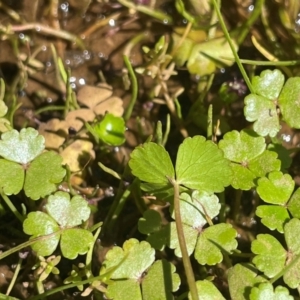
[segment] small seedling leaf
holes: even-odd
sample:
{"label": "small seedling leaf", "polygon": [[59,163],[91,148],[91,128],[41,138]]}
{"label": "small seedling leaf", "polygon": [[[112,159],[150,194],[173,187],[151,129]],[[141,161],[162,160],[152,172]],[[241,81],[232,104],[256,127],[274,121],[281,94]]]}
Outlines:
{"label": "small seedling leaf", "polygon": [[274,289],[271,283],[262,283],[257,287],[253,287],[251,290],[250,296],[250,300],[267,300],[265,299],[272,300],[292,300],[295,298],[291,296],[290,296],[287,288],[281,286],[277,286],[274,292]]}
{"label": "small seedling leaf", "polygon": [[[205,192],[195,191],[190,195],[184,192],[180,196],[180,207],[182,222],[187,225],[191,226],[191,227],[196,229],[201,230],[204,225],[207,224],[207,218],[212,219],[219,214],[221,206],[219,203],[219,198],[215,195],[210,195]],[[175,214],[173,210],[173,219]]]}
{"label": "small seedling leaf", "polygon": [[78,228],[70,228],[72,229],[67,229],[62,232],[60,246],[63,256],[71,260],[76,258],[79,254],[84,254],[88,252],[93,243],[93,236],[91,232],[87,230]]}
{"label": "small seedling leaf", "polygon": [[174,168],[173,167],[172,162],[168,153],[161,145],[156,144],[152,142],[148,142],[136,148],[131,154],[131,158],[129,162],[129,165],[132,171],[132,173],[142,181],[164,185],[170,185],[168,178],[175,178]]}
{"label": "small seedling leaf", "polygon": [[289,174],[283,174],[277,171],[269,173],[268,178],[264,177],[258,180],[258,184],[257,191],[260,197],[267,203],[283,205],[288,201],[294,189],[295,184],[292,178]]}
{"label": "small seedling leaf", "polygon": [[270,70],[266,70],[262,72],[261,72],[260,76],[257,76],[253,77],[252,82],[253,87],[255,94],[265,97],[271,100],[275,100],[277,99],[284,84],[284,76],[280,70],[276,69],[272,71]]}
{"label": "small seedling leaf", "polygon": [[30,165],[26,173],[24,188],[25,194],[29,197],[34,200],[38,200],[39,198],[44,197],[55,191],[57,188],[56,184],[61,182],[66,173],[65,169],[61,166],[62,160],[61,156],[54,152],[50,151],[49,152],[45,152],[37,157]]}
{"label": "small seedling leaf", "polygon": [[272,205],[259,205],[256,210],[256,215],[261,218],[262,218],[261,222],[267,227],[271,230],[275,230],[275,229],[282,233],[283,233],[283,227],[284,225],[290,218],[286,208],[282,206]]}
{"label": "small seedling leaf", "polygon": [[146,211],[145,211],[143,215],[143,218],[140,218],[138,222],[138,228],[141,233],[146,234],[147,234],[159,231],[161,228],[161,218],[160,214],[157,211],[150,209]]}
{"label": "small seedling leaf", "polygon": [[[36,252],[38,256],[49,256],[54,252],[57,247],[60,237],[60,229],[58,225],[52,217],[42,212],[36,211],[38,212],[30,212],[25,220],[23,224],[23,229],[26,234],[31,235],[31,238],[41,237],[41,239],[32,245],[32,249]],[[49,235],[56,232],[59,232],[53,235],[42,238],[44,236]]]}
{"label": "small seedling leaf", "polygon": [[21,190],[23,186],[24,182],[24,170],[21,165],[14,162],[8,161],[4,159],[0,159],[0,188],[2,188],[4,193],[7,195],[18,194]]}
{"label": "small seedling leaf", "polygon": [[[199,300],[225,300],[225,299],[215,285],[211,282],[207,280],[202,280],[204,281],[197,281],[196,284],[197,287]],[[191,294],[189,292],[188,299],[191,300],[192,300]]]}
{"label": "small seedling leaf", "polygon": [[278,100],[281,112],[283,116],[283,117],[287,124],[294,128],[300,128],[300,101],[299,103],[300,95],[300,77],[292,77],[287,80],[283,88]]}
{"label": "small seedling leaf", "polygon": [[251,247],[252,252],[257,255],[253,258],[253,262],[260,271],[264,272],[264,274],[270,278],[272,278],[284,268],[285,262],[287,254],[285,250],[277,239],[272,236],[268,234],[259,234],[256,240],[253,241]]}
{"label": "small seedling leaf", "polygon": [[178,290],[180,283],[180,279],[179,275],[175,272],[176,268],[173,264],[165,260],[158,260],[149,269],[147,274],[142,283],[143,300],[159,300],[163,299],[167,300],[171,300],[174,298],[172,293]]}
{"label": "small seedling leaf", "polygon": [[[111,279],[133,279],[137,280],[142,277],[142,275],[145,271],[154,261],[155,250],[151,247],[149,243],[144,241],[140,242],[134,238],[125,241],[122,248],[116,246],[107,252],[105,261],[101,270],[101,274],[105,273],[109,269],[120,264],[120,266],[115,270],[111,276]],[[124,258],[124,260],[121,264],[121,262]]]}
{"label": "small seedling leaf", "polygon": [[300,241],[299,237],[300,233],[300,220],[295,218],[289,221],[289,222],[285,224],[284,229],[285,240],[288,248],[288,256],[286,264],[289,264],[295,260],[297,260],[293,266],[284,273],[283,278],[284,282],[292,289],[299,287],[300,281],[300,262],[299,258],[300,250]]}
{"label": "small seedling leaf", "polygon": [[192,138],[186,138],[179,147],[176,162],[176,172],[177,182],[186,187],[192,189],[196,189],[210,193],[223,191],[225,187],[231,183],[232,173],[229,161],[225,159],[222,151],[212,142],[207,140],[202,136],[195,136]]}
{"label": "small seedling leaf", "polygon": [[22,164],[26,164],[30,162],[40,154],[41,154],[45,147],[44,144],[44,137],[38,134],[38,131],[32,128],[24,128],[19,132],[15,130],[8,131],[2,134],[0,142],[0,156],[8,160],[16,162]]}
{"label": "small seedling leaf", "polygon": [[207,264],[210,265],[214,265],[221,262],[223,259],[223,253],[229,253],[237,247],[237,243],[236,238],[237,234],[236,230],[232,228],[230,224],[221,223],[216,225],[211,226],[203,231],[200,235],[196,245],[195,252],[195,257],[199,264],[203,265]]}
{"label": "small seedling leaf", "polygon": [[[70,201],[70,196],[68,193],[59,191],[53,195],[49,196],[48,201],[46,208],[48,212],[57,222],[62,227],[73,227],[81,224],[89,218],[90,214],[90,209],[88,205],[88,202],[84,200],[81,196],[74,196]],[[80,239],[76,240],[80,242]]]}
{"label": "small seedling leaf", "polygon": [[229,288],[231,299],[240,300],[248,300],[249,298],[251,288],[258,283],[266,281],[263,277],[257,275],[257,271],[252,265],[248,264],[237,264],[228,271],[228,278]]}

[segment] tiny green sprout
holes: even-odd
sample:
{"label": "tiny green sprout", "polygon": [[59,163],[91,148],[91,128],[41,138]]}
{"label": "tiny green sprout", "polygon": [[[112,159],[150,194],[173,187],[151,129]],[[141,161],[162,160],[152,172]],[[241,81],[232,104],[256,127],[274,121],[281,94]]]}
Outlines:
{"label": "tiny green sprout", "polygon": [[[70,272],[70,276],[68,277],[64,280],[64,284],[67,284],[79,282],[83,280],[83,278],[88,277],[90,274],[91,276],[90,272],[83,263],[79,263],[78,266],[78,267],[74,265],[72,267],[72,271]],[[82,284],[78,284],[77,287],[79,291],[83,291],[83,286]]]}
{"label": "tiny green sprout", "polygon": [[35,276],[38,277],[38,281],[43,282],[51,273],[56,275],[59,274],[59,269],[55,266],[58,265],[61,259],[61,256],[57,256],[53,255],[51,256],[49,256],[46,260],[43,256],[39,256],[39,262],[32,268],[35,269]]}
{"label": "tiny green sprout", "polygon": [[97,141],[100,139],[105,143],[112,146],[118,146],[124,143],[125,142],[125,138],[124,134],[126,130],[125,122],[123,118],[115,116],[111,113],[107,113],[101,121],[92,126],[86,123],[86,126],[89,131],[94,137]]}

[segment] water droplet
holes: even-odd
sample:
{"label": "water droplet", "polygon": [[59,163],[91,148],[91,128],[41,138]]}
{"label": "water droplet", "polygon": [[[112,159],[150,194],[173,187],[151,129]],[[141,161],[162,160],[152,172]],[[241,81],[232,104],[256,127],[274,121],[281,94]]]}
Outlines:
{"label": "water droplet", "polygon": [[85,85],[86,83],[84,78],[80,78],[78,81],[79,84],[81,85]]}
{"label": "water droplet", "polygon": [[26,36],[22,33],[20,33],[19,36],[20,39],[24,39],[25,37]]}
{"label": "water droplet", "polygon": [[164,24],[168,24],[169,23],[168,19],[164,19],[163,22]]}
{"label": "water droplet", "polygon": [[67,2],[65,2],[61,4],[60,7],[63,12],[67,13],[69,10],[69,3]]}
{"label": "water droplet", "polygon": [[299,33],[300,31],[300,14],[299,12],[295,20],[295,28],[294,29],[296,33]]}
{"label": "water droplet", "polygon": [[76,82],[76,77],[72,76],[71,76],[69,80],[70,83]]}
{"label": "water droplet", "polygon": [[114,19],[110,19],[109,22],[108,22],[110,26],[114,27],[116,24]]}
{"label": "water droplet", "polygon": [[252,12],[254,9],[254,5],[250,5],[248,8],[248,12]]}
{"label": "water droplet", "polygon": [[281,134],[281,136],[282,140],[288,143],[291,142],[292,138],[291,139],[291,135],[287,134]]}

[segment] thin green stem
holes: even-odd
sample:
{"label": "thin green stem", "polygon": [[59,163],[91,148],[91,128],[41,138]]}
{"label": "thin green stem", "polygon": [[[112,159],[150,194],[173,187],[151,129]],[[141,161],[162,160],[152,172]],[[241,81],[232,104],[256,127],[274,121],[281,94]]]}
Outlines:
{"label": "thin green stem", "polygon": [[129,58],[125,55],[123,56],[124,62],[128,70],[131,81],[132,90],[132,94],[130,102],[124,114],[124,120],[126,121],[130,118],[135,104],[137,99],[138,91],[138,82],[131,64]]}
{"label": "thin green stem", "polygon": [[171,119],[170,114],[167,114],[166,127],[166,129],[163,137],[162,144],[164,146],[166,145],[170,131],[171,125]]}
{"label": "thin green stem", "polygon": [[[300,63],[300,61],[299,60],[287,61],[260,61],[254,60],[240,59],[241,63],[250,65],[261,66],[290,66],[299,65]],[[221,58],[224,59],[232,60],[234,59],[223,57]]]}
{"label": "thin green stem", "polygon": [[44,112],[49,111],[65,110],[65,106],[58,106],[54,105],[52,106],[46,106],[36,110],[35,113],[35,115],[38,115]]}
{"label": "thin green stem", "polygon": [[207,128],[207,139],[211,140],[213,136],[213,106],[214,105],[210,104],[208,110]]}
{"label": "thin green stem", "polygon": [[186,276],[191,295],[192,300],[198,300],[199,298],[194,275],[191,263],[187,249],[186,242],[184,234],[183,226],[181,218],[180,209],[179,189],[179,185],[174,179],[170,179],[171,184],[172,183],[174,190],[174,205],[175,219],[176,227],[180,249],[182,254],[182,258]]}
{"label": "thin green stem", "polygon": [[125,189],[125,192],[124,189],[124,185],[123,181],[121,181],[115,198],[105,219],[104,223],[102,227],[102,231],[109,236],[113,234],[113,229],[118,217],[122,210],[131,192],[131,185],[133,185],[134,185],[137,179],[135,179],[132,184]]}
{"label": "thin green stem", "polygon": [[17,246],[2,253],[0,253],[0,260],[16,252],[20,251],[20,250],[29,246],[37,242],[37,241],[41,241],[49,239],[51,237],[61,233],[64,229],[61,229],[57,231],[50,234],[44,235],[45,236],[40,236],[36,238],[30,239],[30,240],[18,245],[19,246]]}
{"label": "thin green stem", "polygon": [[[71,42],[75,42],[81,49],[85,48],[83,43],[81,39],[67,31],[54,29],[50,27],[44,25],[40,23],[27,23],[25,24],[17,25],[13,25],[8,27],[9,33],[22,32],[30,30],[34,30],[39,33],[42,34],[48,35],[67,40]],[[3,26],[2,29],[4,28]]]}
{"label": "thin green stem", "polygon": [[10,293],[15,283],[20,271],[23,259],[20,256],[17,264],[17,265],[15,269],[15,271],[8,288],[7,289],[6,295],[7,297]]}
{"label": "thin green stem", "polygon": [[94,246],[100,233],[101,229],[101,227],[99,227],[93,237],[93,241],[92,248],[91,246],[88,252],[87,251],[86,260],[86,266],[92,276],[92,259]]}
{"label": "thin green stem", "polygon": [[165,23],[170,25],[173,21],[172,17],[160,11],[152,9],[153,8],[143,5],[134,4],[134,2],[126,0],[119,0],[117,1],[126,7],[133,9],[137,11],[145,14],[156,19],[164,22]]}
{"label": "thin green stem", "polygon": [[236,50],[235,47],[234,43],[232,41],[228,31],[225,24],[219,8],[217,4],[216,0],[212,0],[212,2],[216,11],[222,29],[226,38],[226,39],[229,44],[233,54],[236,62],[245,81],[251,93],[254,93],[254,90],[251,83],[249,78],[240,60]]}
{"label": "thin green stem", "polygon": [[24,216],[22,216],[14,205],[11,201],[3,191],[2,189],[1,192],[0,191],[2,197],[6,204],[12,212],[21,223],[23,223],[24,219]]}
{"label": "thin green stem", "polygon": [[242,26],[241,28],[242,30],[240,31],[239,29],[239,33],[237,39],[237,43],[240,45],[244,40],[249,32],[250,29],[253,24],[258,18],[261,14],[262,8],[264,4],[265,0],[257,0],[254,6],[254,9],[250,16],[247,20]]}

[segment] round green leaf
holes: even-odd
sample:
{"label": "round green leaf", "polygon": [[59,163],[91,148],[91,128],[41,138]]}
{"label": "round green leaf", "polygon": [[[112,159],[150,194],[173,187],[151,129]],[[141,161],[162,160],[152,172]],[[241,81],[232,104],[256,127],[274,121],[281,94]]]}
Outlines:
{"label": "round green leaf", "polygon": [[257,234],[257,239],[253,241],[251,247],[251,251],[257,255],[253,258],[253,262],[257,268],[270,278],[272,278],[280,272],[284,267],[287,254],[285,250],[277,239],[272,236],[268,234]]}
{"label": "round green leaf", "polygon": [[129,280],[125,280],[115,281],[112,283],[108,284],[106,295],[108,299],[121,300],[143,300],[142,297],[140,287],[140,283],[135,279],[127,279]]}
{"label": "round green leaf", "polygon": [[48,256],[52,254],[55,250],[59,242],[60,236],[60,229],[57,223],[48,215],[42,212],[36,211],[38,212],[30,212],[25,220],[23,224],[23,229],[26,234],[31,235],[31,238],[41,237],[47,235],[51,234],[55,232],[59,232],[56,234],[54,234],[46,238],[41,239],[41,240],[36,242],[32,245],[32,249],[36,252],[38,256]]}
{"label": "round green leaf", "polygon": [[249,190],[255,185],[254,180],[256,178],[255,174],[251,172],[248,168],[239,164],[233,163],[231,163],[231,167],[233,172],[233,177],[232,182],[231,184],[233,188],[238,189],[245,190]]}
{"label": "round green leaf", "polygon": [[87,230],[78,228],[70,228],[72,229],[67,229],[62,232],[60,246],[63,256],[71,260],[76,258],[79,254],[81,255],[87,253],[93,244],[93,236],[91,232]]}
{"label": "round green leaf", "polygon": [[230,166],[230,162],[224,158],[223,152],[211,141],[206,141],[203,136],[195,136],[192,138],[186,138],[179,147],[176,162],[176,174],[177,182],[186,187],[192,189],[196,189],[210,193],[223,191],[225,187],[231,183],[232,173]]}
{"label": "round green leaf", "polygon": [[259,95],[267,98],[271,100],[275,100],[277,99],[282,88],[284,83],[284,76],[280,70],[276,69],[274,70],[266,70],[262,72],[261,72],[260,76],[255,76],[252,80],[253,90],[254,88],[255,93]]}
{"label": "round green leaf", "polygon": [[24,182],[24,170],[22,166],[14,162],[8,161],[4,159],[0,159],[0,186],[3,190],[3,192],[7,195],[18,194],[21,190],[23,186]]}
{"label": "round green leaf", "polygon": [[151,209],[147,209],[143,214],[143,218],[140,218],[138,222],[138,228],[141,233],[146,234],[147,234],[158,231],[161,229],[161,218],[160,213],[155,210]]}
{"label": "round green leaf", "polygon": [[123,245],[123,249],[116,246],[107,252],[105,261],[103,262],[103,266],[100,273],[103,274],[108,270],[113,267],[118,266],[111,276],[112,279],[134,279],[136,280],[141,277],[143,273],[154,261],[155,250],[151,247],[149,243],[144,241],[140,242],[137,240],[132,238],[125,241]]}
{"label": "round green leaf", "polygon": [[[185,236],[186,245],[188,254],[191,255],[194,251],[197,239],[199,233],[197,229],[195,229],[188,225],[183,224],[184,238]],[[177,257],[182,257],[182,255],[178,238],[178,235],[175,222],[171,222],[170,225],[168,235],[167,244],[169,248],[174,249],[175,249],[175,252],[174,252]]]}
{"label": "round green leaf", "polygon": [[289,222],[285,224],[284,228],[284,232],[286,243],[288,247],[288,259],[286,264],[290,264],[292,261],[297,260],[297,262],[289,269],[284,273],[283,278],[284,282],[292,289],[298,288],[300,284],[300,262],[299,258],[300,250],[300,238],[299,240],[300,232],[300,220],[295,218],[289,221]]}
{"label": "round green leaf", "polygon": [[44,142],[44,137],[38,134],[38,131],[32,128],[24,128],[19,132],[15,130],[8,131],[2,134],[0,142],[0,155],[8,160],[16,162],[22,164],[27,164],[40,154],[45,149]]}
{"label": "round green leaf", "polygon": [[272,151],[266,150],[261,154],[249,162],[248,167],[250,171],[256,175],[256,177],[263,177],[267,175],[269,173],[273,171],[278,171],[280,170],[281,162],[277,157],[277,153]]}
{"label": "round green leaf", "polygon": [[81,224],[89,218],[90,214],[90,209],[87,201],[80,196],[74,196],[70,201],[70,196],[68,193],[60,191],[55,193],[54,195],[49,196],[48,201],[46,208],[49,214],[59,223],[61,227],[73,227]]}
{"label": "round green leaf", "polygon": [[180,279],[179,275],[175,273],[176,268],[173,264],[163,259],[157,261],[151,266],[142,282],[142,286],[143,300],[150,300],[173,299],[172,293],[178,290],[180,283]]}
{"label": "round green leaf", "polygon": [[300,77],[290,77],[286,82],[283,88],[278,100],[281,112],[286,123],[292,127],[296,128],[300,128]]}
{"label": "round green leaf", "polygon": [[99,137],[102,141],[109,145],[115,146],[119,146],[125,142],[125,138],[124,134],[126,130],[125,122],[123,118],[115,116],[111,113],[107,113],[104,117],[103,120],[94,126],[94,131]]}
{"label": "round green leaf", "polygon": [[282,206],[272,205],[259,205],[256,210],[256,215],[261,218],[262,218],[261,222],[267,227],[271,230],[275,230],[275,229],[282,233],[283,233],[283,227],[284,225],[290,218],[286,208]]}
{"label": "round green leaf", "polygon": [[[197,281],[196,284],[197,287],[199,300],[225,300],[225,299],[215,285],[211,282],[207,280],[202,280],[204,281]],[[191,294],[189,292],[188,299],[191,300],[192,300]]]}
{"label": "round green leaf", "polygon": [[292,178],[289,174],[283,174],[277,171],[269,173],[268,178],[264,177],[258,180],[258,184],[257,191],[259,195],[264,201],[268,203],[284,205],[289,199],[294,189],[295,184]]}
{"label": "round green leaf", "polygon": [[[194,191],[191,196],[185,192],[180,195],[180,210],[181,214],[182,222],[196,229],[201,230],[202,228],[207,222],[206,216],[211,219],[218,215],[221,207],[218,197],[215,195],[210,195],[205,192]],[[174,218],[175,212],[173,211],[172,217]],[[171,209],[173,210],[173,205]]]}
{"label": "round green leaf", "polygon": [[44,197],[55,191],[57,188],[56,184],[60,183],[65,175],[66,171],[61,165],[62,161],[62,157],[55,152],[49,151],[50,152],[45,152],[40,155],[32,162],[27,170],[25,180],[24,189],[26,196],[27,196],[34,200],[38,200],[39,198]]}
{"label": "round green leaf", "polygon": [[276,103],[264,97],[253,94],[249,94],[244,100],[245,104],[244,113],[247,121],[254,122],[253,128],[255,132],[261,136],[266,136],[268,135],[272,137],[276,136],[280,129],[279,118],[277,112]]}
{"label": "round green leaf", "polygon": [[229,270],[228,273],[228,280],[231,299],[238,300],[245,300],[249,298],[250,291],[253,286],[257,285],[257,283],[266,281],[266,279],[260,276],[257,276],[257,269],[255,269],[253,265],[247,264],[237,264]]}
{"label": "round green leaf", "polygon": [[246,164],[251,160],[260,155],[265,150],[266,146],[265,139],[256,135],[253,131],[247,130],[243,130],[240,132],[234,130],[225,134],[223,139],[219,143],[219,147],[224,151],[225,157],[234,162]]}
{"label": "round green leaf", "polygon": [[129,165],[132,171],[132,173],[142,181],[159,184],[166,185],[170,185],[168,178],[175,178],[174,168],[173,167],[172,162],[168,153],[161,145],[156,144],[152,142],[149,142],[137,147],[131,154],[131,158],[129,161]]}
{"label": "round green leaf", "polygon": [[203,265],[207,264],[210,265],[214,265],[221,262],[223,260],[223,256],[222,252],[229,253],[237,247],[237,243],[236,238],[237,234],[236,230],[232,228],[230,224],[221,223],[216,225],[211,226],[206,229],[200,234],[195,250],[195,257],[199,264]]}
{"label": "round green leaf", "polygon": [[292,300],[295,298],[289,295],[289,290],[286,288],[281,286],[277,286],[274,292],[274,289],[271,283],[262,283],[257,287],[253,287],[251,290],[250,296],[250,300],[267,300],[265,299],[272,300]]}
{"label": "round green leaf", "polygon": [[288,203],[288,209],[294,218],[296,218],[300,219],[300,188],[298,188],[294,193]]}

